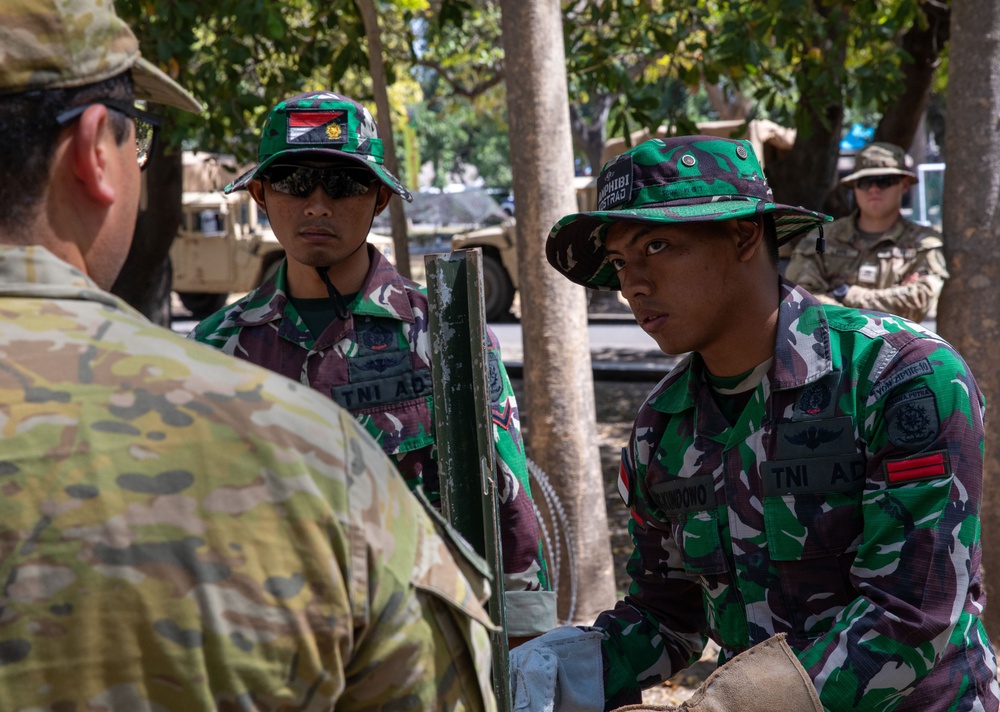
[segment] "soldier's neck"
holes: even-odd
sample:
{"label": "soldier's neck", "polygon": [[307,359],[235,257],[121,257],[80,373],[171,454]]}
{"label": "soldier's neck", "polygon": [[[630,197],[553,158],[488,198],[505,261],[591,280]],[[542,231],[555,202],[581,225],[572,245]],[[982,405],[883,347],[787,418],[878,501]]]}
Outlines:
{"label": "soldier's neck", "polygon": [[857,224],[858,229],[867,233],[882,233],[886,232],[892,228],[901,217],[898,213],[882,217],[876,217],[859,213]]}

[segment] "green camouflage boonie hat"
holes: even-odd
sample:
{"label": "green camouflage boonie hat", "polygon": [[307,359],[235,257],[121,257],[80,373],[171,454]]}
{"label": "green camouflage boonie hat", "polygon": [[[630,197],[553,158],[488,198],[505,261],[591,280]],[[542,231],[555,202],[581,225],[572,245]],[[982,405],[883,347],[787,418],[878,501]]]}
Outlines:
{"label": "green camouflage boonie hat", "polygon": [[870,176],[901,175],[911,177],[916,183],[918,176],[907,166],[907,157],[905,151],[899,146],[889,143],[876,142],[868,145],[859,151],[855,158],[854,171],[849,175],[844,177],[839,183],[850,188],[858,179]]}
{"label": "green camouflage boonie hat", "polygon": [[364,106],[349,98],[330,91],[315,91],[300,94],[282,101],[269,112],[261,136],[258,153],[258,164],[227,185],[223,192],[229,193],[242,189],[253,180],[262,176],[268,167],[279,159],[294,161],[309,158],[333,159],[353,162],[365,167],[394,192],[407,201],[412,201],[411,193],[383,165],[384,150],[377,126],[370,112]]}
{"label": "green camouflage boonie hat", "polygon": [[614,222],[624,221],[658,224],[731,220],[773,214],[780,245],[833,218],[810,210],[775,203],[750,142],[703,136],[683,136],[648,140],[605,163],[597,183],[597,211],[567,215],[550,230],[545,250],[549,263],[573,282],[595,289],[618,290],[620,286],[616,271],[608,260],[604,244],[607,229]]}
{"label": "green camouflage boonie hat", "polygon": [[138,41],[126,23],[116,16],[112,0],[20,0],[0,3],[0,95],[22,93],[28,91],[79,87],[109,79],[130,70],[136,98],[173,106],[196,113],[201,111],[200,103],[172,79],[140,56]]}

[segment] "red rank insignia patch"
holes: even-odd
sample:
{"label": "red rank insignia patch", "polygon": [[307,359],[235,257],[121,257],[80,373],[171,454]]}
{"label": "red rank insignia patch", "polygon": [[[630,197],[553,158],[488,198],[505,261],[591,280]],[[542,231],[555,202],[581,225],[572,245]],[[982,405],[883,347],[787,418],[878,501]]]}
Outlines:
{"label": "red rank insignia patch", "polygon": [[890,485],[907,483],[912,481],[941,478],[948,476],[951,472],[947,451],[932,452],[901,459],[887,461],[883,464],[886,480]]}
{"label": "red rank insignia patch", "polygon": [[341,111],[292,111],[288,113],[287,134],[287,143],[304,144],[339,144],[345,142],[346,126],[341,123],[345,116],[345,112]]}

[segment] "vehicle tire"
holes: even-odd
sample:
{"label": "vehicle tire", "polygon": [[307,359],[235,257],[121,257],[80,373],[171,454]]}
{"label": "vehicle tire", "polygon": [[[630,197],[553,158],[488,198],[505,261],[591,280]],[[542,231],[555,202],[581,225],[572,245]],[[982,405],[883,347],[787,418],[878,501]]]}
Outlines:
{"label": "vehicle tire", "polygon": [[181,302],[186,309],[191,312],[192,316],[200,319],[208,316],[224,307],[228,298],[229,294],[205,293],[178,293]]}
{"label": "vehicle tire", "polygon": [[513,302],[515,290],[508,274],[497,255],[483,253],[483,267],[485,314],[487,321],[500,321],[510,318],[510,309]]}

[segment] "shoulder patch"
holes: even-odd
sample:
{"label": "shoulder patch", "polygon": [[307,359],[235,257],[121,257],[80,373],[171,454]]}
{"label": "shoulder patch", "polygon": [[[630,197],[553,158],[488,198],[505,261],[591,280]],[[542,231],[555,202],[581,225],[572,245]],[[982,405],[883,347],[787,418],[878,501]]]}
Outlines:
{"label": "shoulder patch", "polygon": [[940,424],[935,397],[930,388],[922,387],[893,397],[886,406],[887,435],[890,441],[899,447],[910,450],[919,450],[934,441],[940,431]]}
{"label": "shoulder patch", "polygon": [[888,460],[883,463],[883,469],[888,485],[894,485],[904,484],[914,481],[944,478],[951,474],[951,470],[947,452],[943,450],[931,453],[924,453],[905,458]]}
{"label": "shoulder patch", "polygon": [[495,351],[489,351],[487,354],[487,362],[488,396],[491,404],[498,404],[503,393],[504,387],[502,375],[500,367],[500,361]]}
{"label": "shoulder patch", "polygon": [[622,448],[621,461],[618,482],[618,490],[623,502],[627,508],[631,508],[632,498],[632,483],[634,479],[634,472],[629,463],[627,448]]}
{"label": "shoulder patch", "polygon": [[875,384],[870,391],[868,399],[868,405],[872,405],[883,397],[894,388],[904,383],[924,375],[932,373],[932,367],[927,359],[922,359],[906,366],[886,379]]}

